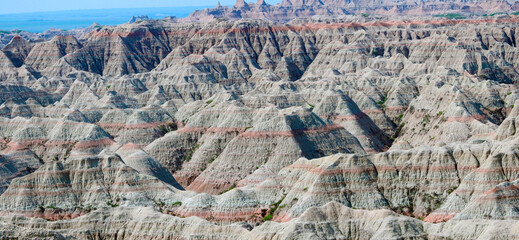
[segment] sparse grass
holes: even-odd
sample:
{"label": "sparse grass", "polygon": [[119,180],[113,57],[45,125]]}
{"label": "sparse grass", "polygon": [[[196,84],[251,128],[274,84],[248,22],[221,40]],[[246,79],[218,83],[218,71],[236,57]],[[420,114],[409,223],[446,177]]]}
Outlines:
{"label": "sparse grass", "polygon": [[120,205],[110,202],[112,201],[107,201],[106,204],[111,207],[114,208],[114,207],[118,207]]}
{"label": "sparse grass", "polygon": [[490,78],[490,77],[484,74],[480,74],[482,75],[477,76],[483,80],[489,80]]}
{"label": "sparse grass", "polygon": [[190,161],[195,151],[199,148],[199,144],[196,144],[188,153],[185,158],[185,161]]}
{"label": "sparse grass", "polygon": [[456,19],[466,19],[466,17],[460,14],[456,13],[446,13],[448,14],[443,14],[433,15],[436,17],[441,17],[446,18],[451,20]]}
{"label": "sparse grass", "polygon": [[164,135],[168,132],[167,128],[163,125],[162,125],[158,127],[160,132]]}
{"label": "sparse grass", "polygon": [[384,109],[385,108],[385,104],[388,100],[388,98],[386,97],[381,101],[377,102],[377,103],[380,107],[380,108]]}
{"label": "sparse grass", "polygon": [[490,14],[490,16],[503,15],[507,15],[507,13],[503,12],[498,12],[496,13]]}
{"label": "sparse grass", "polygon": [[443,115],[445,113],[441,111],[437,113],[437,117],[439,117]]}
{"label": "sparse grass", "polygon": [[237,187],[236,186],[234,183],[232,186],[231,184],[231,187],[223,192],[221,193],[223,194],[232,190]]}
{"label": "sparse grass", "polygon": [[[285,198],[284,196],[283,198],[279,200],[280,201],[274,203],[270,205],[270,208],[267,215],[264,217],[264,221],[268,221],[273,219],[274,214],[277,209],[280,208],[280,207],[281,201],[282,203]],[[283,208],[287,205],[283,205],[281,208]]]}
{"label": "sparse grass", "polygon": [[169,123],[166,125],[162,125],[158,126],[158,129],[162,135],[164,135],[168,133],[177,129],[177,127],[175,123]]}
{"label": "sparse grass", "polygon": [[430,123],[430,117],[431,117],[428,113],[426,116],[425,114],[423,121],[422,119],[422,124],[425,125],[429,123]]}

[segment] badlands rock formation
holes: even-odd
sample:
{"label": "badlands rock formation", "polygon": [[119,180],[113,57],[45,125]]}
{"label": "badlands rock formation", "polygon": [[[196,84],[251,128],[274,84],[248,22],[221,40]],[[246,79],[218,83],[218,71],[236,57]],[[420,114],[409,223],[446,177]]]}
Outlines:
{"label": "badlands rock formation", "polygon": [[231,7],[223,6],[219,4],[214,8],[195,11],[183,21],[209,21],[221,19],[263,18],[278,21],[288,21],[292,19],[300,17],[350,15],[361,14],[365,16],[370,14],[397,15],[442,15],[448,13],[460,13],[470,15],[477,14],[482,15],[515,11],[519,10],[519,2],[512,0],[451,0],[447,1],[441,0],[386,0],[386,1],[374,0],[284,0],[280,3],[275,5],[270,5],[263,0],[259,0],[255,3],[249,2],[242,0],[236,0],[235,5]]}
{"label": "badlands rock formation", "polygon": [[[461,20],[343,16],[299,19],[286,23],[250,19],[191,23],[155,20],[92,28],[92,32],[70,36],[56,36],[44,41],[21,37],[13,38],[0,52],[0,238],[41,239],[435,239],[519,239],[519,147],[519,39],[518,18],[506,16]],[[269,7],[262,1],[254,5],[241,1],[240,8]],[[286,1],[282,4],[307,4],[311,1]],[[327,5],[333,1],[315,1]]]}

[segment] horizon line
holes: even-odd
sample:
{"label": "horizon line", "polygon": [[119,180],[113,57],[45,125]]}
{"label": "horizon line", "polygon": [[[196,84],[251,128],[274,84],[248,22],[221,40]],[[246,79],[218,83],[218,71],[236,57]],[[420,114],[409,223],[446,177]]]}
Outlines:
{"label": "horizon line", "polygon": [[[106,10],[110,10],[131,9],[151,9],[172,8],[186,8],[199,7],[204,8],[211,7],[215,7],[216,5],[187,5],[183,6],[175,6],[153,7],[132,7],[126,8],[122,7],[118,8],[96,8],[74,9],[57,10],[49,11],[38,11],[22,12],[4,13],[0,13],[0,16],[5,15],[10,15],[27,14],[48,13],[66,12],[73,11],[85,11]],[[233,6],[231,5],[221,5],[224,6]]]}

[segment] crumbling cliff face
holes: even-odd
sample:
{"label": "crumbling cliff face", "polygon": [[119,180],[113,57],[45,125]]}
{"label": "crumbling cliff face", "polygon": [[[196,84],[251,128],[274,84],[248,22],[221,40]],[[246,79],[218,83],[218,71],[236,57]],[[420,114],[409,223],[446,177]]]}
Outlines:
{"label": "crumbling cliff face", "polygon": [[[374,20],[350,16],[301,19],[286,23],[258,20],[221,21],[186,23],[151,20],[96,29],[82,36],[55,37],[44,43],[15,38],[0,53],[0,236],[10,238],[230,239],[318,239],[351,238],[357,239],[402,238],[431,239],[518,238],[519,135],[517,130],[519,111],[519,59],[517,17],[508,17],[455,20],[415,18],[390,19],[381,17]],[[309,1],[284,1],[296,7]],[[325,5],[340,1],[316,1]],[[243,2],[244,9],[253,5]]]}

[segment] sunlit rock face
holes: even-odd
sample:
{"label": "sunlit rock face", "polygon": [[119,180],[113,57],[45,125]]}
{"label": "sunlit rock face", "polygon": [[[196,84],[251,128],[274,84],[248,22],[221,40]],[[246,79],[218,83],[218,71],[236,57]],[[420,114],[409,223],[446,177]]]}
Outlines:
{"label": "sunlit rock face", "polygon": [[[187,19],[175,21],[147,19],[117,26],[91,27],[90,31],[75,31],[73,36],[55,36],[43,41],[20,37],[12,39],[0,52],[0,235],[7,238],[176,239],[428,239],[518,239],[519,120],[519,61],[517,17],[493,16],[462,20],[427,17],[382,17],[348,16],[334,17],[318,12],[339,6],[350,9],[379,11],[383,3],[364,1],[285,1],[274,7],[262,1],[255,3],[240,1],[232,9],[220,6],[205,13],[219,17],[197,22],[185,22],[205,12],[196,12]],[[264,19],[283,10],[323,16],[278,22],[262,19],[242,19],[234,21],[228,14],[258,14],[262,8]],[[394,6],[383,11],[418,11],[411,1],[383,2]],[[491,9],[510,5],[506,2],[463,1],[466,5]],[[425,1],[437,8],[431,14],[457,2]]]}

